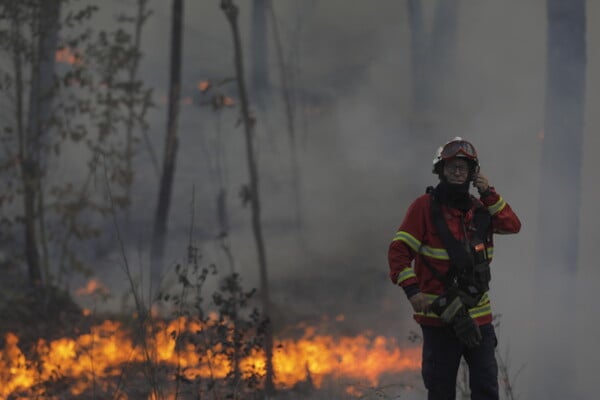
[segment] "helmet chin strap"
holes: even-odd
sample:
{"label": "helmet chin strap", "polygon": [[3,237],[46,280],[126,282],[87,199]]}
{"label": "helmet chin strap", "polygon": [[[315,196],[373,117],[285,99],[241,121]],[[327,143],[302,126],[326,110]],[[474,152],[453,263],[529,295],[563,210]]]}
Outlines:
{"label": "helmet chin strap", "polygon": [[474,181],[477,175],[479,174],[480,170],[480,166],[478,165],[475,166],[470,170],[468,178],[469,183],[470,182]]}

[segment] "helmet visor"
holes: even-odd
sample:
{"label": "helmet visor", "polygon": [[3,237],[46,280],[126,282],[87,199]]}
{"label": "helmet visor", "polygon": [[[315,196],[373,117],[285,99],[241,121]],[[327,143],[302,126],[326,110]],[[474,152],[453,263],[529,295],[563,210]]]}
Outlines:
{"label": "helmet visor", "polygon": [[445,145],[441,153],[441,159],[448,159],[453,157],[462,156],[475,160],[477,159],[477,154],[475,149],[473,145],[469,142],[462,140],[458,141],[453,141]]}

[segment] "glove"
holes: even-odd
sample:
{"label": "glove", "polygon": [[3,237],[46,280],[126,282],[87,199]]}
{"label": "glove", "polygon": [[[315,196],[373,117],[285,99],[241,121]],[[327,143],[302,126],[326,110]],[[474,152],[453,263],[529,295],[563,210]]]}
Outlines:
{"label": "glove", "polygon": [[473,348],[478,346],[481,343],[482,337],[479,327],[471,317],[464,307],[456,313],[456,314],[451,324],[458,339],[469,348]]}
{"label": "glove", "polygon": [[464,308],[460,297],[456,293],[449,291],[442,295],[438,296],[431,305],[431,310],[440,317],[442,321],[446,324],[451,324],[454,319],[459,311]]}
{"label": "glove", "polygon": [[476,347],[480,344],[482,337],[478,326],[471,317],[465,305],[465,299],[469,300],[469,304],[472,302],[470,297],[466,296],[462,296],[463,292],[451,288],[445,293],[437,297],[431,305],[431,311],[439,315],[444,324],[452,326],[457,338],[465,345],[470,348]]}

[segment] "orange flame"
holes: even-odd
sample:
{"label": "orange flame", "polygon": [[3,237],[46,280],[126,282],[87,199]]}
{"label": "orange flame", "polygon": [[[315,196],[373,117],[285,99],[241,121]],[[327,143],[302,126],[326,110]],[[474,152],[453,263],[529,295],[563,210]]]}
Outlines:
{"label": "orange flame", "polygon": [[222,104],[225,106],[231,107],[231,106],[235,105],[235,100],[234,102],[233,98],[227,96],[223,96],[222,100]]}
{"label": "orange flame", "polygon": [[99,280],[95,279],[90,279],[87,283],[85,287],[76,290],[76,294],[79,296],[89,296],[97,294],[102,295],[109,295],[110,293],[107,287],[102,284]]}
{"label": "orange flame", "polygon": [[226,96],[222,94],[217,94],[219,95],[215,95],[212,99],[212,104],[215,109],[220,109],[224,107],[231,107],[235,105],[235,101],[233,98]]}
{"label": "orange flame", "polygon": [[55,56],[55,61],[60,63],[64,63],[72,65],[78,65],[82,64],[80,56],[68,47],[64,47],[56,51]]}
{"label": "orange flame", "polygon": [[203,80],[203,81],[198,82],[197,87],[202,93],[206,92],[211,86],[211,82],[207,80]]}
{"label": "orange flame", "polygon": [[[4,348],[0,349],[0,398],[6,398],[17,393],[35,394],[43,382],[50,382],[58,376],[68,379],[70,393],[75,396],[82,394],[93,385],[104,390],[111,389],[110,378],[120,377],[127,366],[147,360],[149,347],[154,362],[180,369],[186,378],[207,377],[218,379],[224,378],[231,370],[230,362],[220,351],[223,344],[218,344],[199,355],[192,343],[175,340],[178,332],[200,332],[207,327],[197,321],[180,318],[169,323],[157,322],[160,329],[148,330],[147,346],[136,345],[120,323],[108,320],[90,329],[90,333],[73,338],[62,338],[48,342],[40,339],[37,344],[34,357],[28,359],[18,346],[19,338],[13,334],[6,335]],[[308,327],[300,339],[281,339],[275,341],[273,361],[276,385],[281,388],[287,388],[306,380],[308,372],[316,388],[320,388],[326,376],[367,381],[376,386],[382,374],[396,374],[420,369],[420,352],[418,348],[400,349],[394,339],[368,334],[344,337],[316,334],[316,329]],[[243,374],[255,370],[264,376],[265,370],[264,355],[262,351],[255,351],[241,361],[240,366]],[[125,394],[116,398],[126,399]]]}

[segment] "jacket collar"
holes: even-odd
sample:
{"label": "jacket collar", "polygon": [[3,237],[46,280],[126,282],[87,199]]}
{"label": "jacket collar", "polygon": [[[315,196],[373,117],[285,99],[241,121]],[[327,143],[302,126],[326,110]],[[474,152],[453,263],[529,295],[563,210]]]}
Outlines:
{"label": "jacket collar", "polygon": [[451,184],[444,180],[443,180],[434,188],[434,193],[437,199],[441,204],[453,209],[463,212],[470,210],[473,204],[473,199],[469,192],[469,182],[459,185]]}

